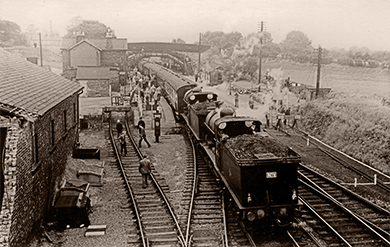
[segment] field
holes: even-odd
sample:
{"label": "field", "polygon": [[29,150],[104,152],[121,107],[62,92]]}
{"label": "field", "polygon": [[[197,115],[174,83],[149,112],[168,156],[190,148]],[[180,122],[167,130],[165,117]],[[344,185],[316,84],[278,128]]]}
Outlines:
{"label": "field", "polygon": [[[308,132],[342,151],[347,153],[364,162],[390,174],[390,107],[383,104],[382,99],[390,100],[390,70],[367,68],[358,68],[346,67],[332,64],[322,66],[321,86],[333,88],[331,92],[326,98],[311,101],[302,105],[299,113],[302,115],[301,126]],[[269,68],[271,76],[273,71],[277,71],[276,75],[282,74],[282,78],[290,77],[293,81],[315,86],[316,78],[316,65],[308,65],[271,62],[265,65],[265,70]]]}
{"label": "field", "polygon": [[[390,97],[390,70],[385,70],[377,68],[365,68],[341,66],[334,64],[322,65],[321,70],[321,87],[329,87],[336,92],[344,92],[353,95],[361,95],[379,97]],[[313,86],[316,84],[317,73],[317,69],[316,65],[310,64],[302,64],[286,62],[280,62],[264,61],[264,65],[262,69],[263,74],[269,69],[270,74],[274,76],[272,72],[278,69],[282,71],[281,77],[284,79],[288,77],[293,81]]]}

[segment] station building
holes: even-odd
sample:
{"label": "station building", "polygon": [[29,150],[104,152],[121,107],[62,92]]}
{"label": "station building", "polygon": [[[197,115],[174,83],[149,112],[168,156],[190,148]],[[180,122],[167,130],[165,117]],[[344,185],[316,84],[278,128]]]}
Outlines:
{"label": "station building", "polygon": [[[101,39],[90,39],[86,38],[83,32],[78,33],[74,38],[67,38],[62,40],[62,45],[61,49],[63,69],[63,76],[68,79],[86,82],[85,88],[93,94],[87,96],[103,96],[108,93],[104,82],[102,85],[102,80],[106,81],[107,69],[111,75],[109,79],[113,91],[119,91],[119,83],[124,84],[126,79],[125,75],[127,63],[127,59],[126,55],[127,49],[127,39],[123,38],[116,38],[112,30],[109,29],[106,34],[106,37]],[[103,78],[98,77],[103,74]]]}
{"label": "station building", "polygon": [[0,219],[0,246],[26,246],[34,231],[38,230],[54,202],[56,190],[61,184],[66,166],[67,157],[71,154],[73,146],[78,139],[79,107],[78,100],[83,88],[80,84],[66,79],[20,58],[16,57],[0,48],[0,191],[0,200],[1,204]]}

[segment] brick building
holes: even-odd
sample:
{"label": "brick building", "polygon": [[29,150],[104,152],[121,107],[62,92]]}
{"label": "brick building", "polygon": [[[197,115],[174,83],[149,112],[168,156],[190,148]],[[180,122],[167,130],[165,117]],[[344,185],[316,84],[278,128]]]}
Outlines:
{"label": "brick building", "polygon": [[109,67],[87,67],[79,66],[77,70],[76,77],[76,81],[80,83],[84,87],[84,91],[81,97],[110,97],[109,93],[110,89],[109,88],[111,84],[111,80],[113,80]]}
{"label": "brick building", "polygon": [[[79,67],[85,67],[89,66],[94,67],[108,67],[112,71],[126,71],[127,61],[126,63],[127,39],[121,38],[119,39],[115,37],[111,31],[108,31],[105,39],[87,39],[80,33],[75,39],[63,39],[62,44],[63,73],[64,77],[71,79],[76,79],[77,71]],[[118,84],[113,86],[119,88],[119,82],[120,81],[114,79],[120,77],[116,74],[111,81],[112,84]]]}
{"label": "brick building", "polygon": [[0,246],[26,246],[32,233],[38,229],[53,203],[55,192],[61,183],[65,171],[67,158],[71,153],[73,145],[78,139],[78,105],[78,99],[82,89],[78,83],[70,81],[64,78],[0,49],[0,162],[2,169],[0,169],[0,199],[2,204],[0,215]]}

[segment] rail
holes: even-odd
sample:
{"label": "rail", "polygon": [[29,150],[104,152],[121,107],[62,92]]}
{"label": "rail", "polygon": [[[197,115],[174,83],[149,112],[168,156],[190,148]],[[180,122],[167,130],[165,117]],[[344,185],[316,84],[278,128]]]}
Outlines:
{"label": "rail", "polygon": [[[179,234],[178,239],[182,246],[187,247],[187,242],[186,242],[180,227],[179,223],[173,210],[166,196],[158,182],[155,177],[151,172],[150,176],[155,185],[163,199],[170,213]],[[137,153],[140,158],[143,157],[141,151],[133,137],[133,136],[129,134],[131,133],[127,121],[125,121],[125,125],[127,133],[128,136]]]}
{"label": "rail", "polygon": [[[366,222],[368,221],[361,219],[363,218],[359,216],[347,208],[341,203],[335,199],[325,191],[317,185],[313,186],[305,182],[306,181],[298,180],[303,184],[324,197],[329,200],[341,209],[347,214],[354,218],[356,220],[361,224],[365,226],[368,229],[375,235],[380,238],[383,242],[390,246],[390,241],[388,240],[375,230],[371,225]],[[302,198],[301,198],[301,199],[305,200]]]}
{"label": "rail", "polygon": [[[141,239],[143,247],[147,247],[149,246],[148,241],[146,237],[144,232],[140,215],[139,209],[136,202],[134,194],[126,175],[124,169],[121,159],[119,158],[120,156],[116,145],[115,144],[114,138],[112,133],[112,129],[111,120],[110,118],[109,125],[109,131],[111,142],[113,146],[114,150],[116,156],[122,173],[123,179],[124,179],[132,201],[138,224],[141,237]],[[127,121],[126,124],[127,126]]]}
{"label": "rail", "polygon": [[225,191],[222,192],[222,197],[221,199],[222,203],[222,207],[223,219],[224,231],[222,235],[223,246],[225,247],[229,247],[228,239],[227,224],[225,208],[225,197],[224,195]]}
{"label": "rail", "polygon": [[[198,177],[197,172],[197,167],[196,152],[194,144],[191,138],[189,138],[189,140],[191,144],[194,160],[193,159],[194,167],[193,185],[192,190],[190,204],[188,212],[188,215],[186,229],[186,235],[185,239],[186,243],[189,243],[190,241],[190,231],[191,219],[193,207],[195,196],[196,191],[197,187],[197,181]],[[189,133],[188,134],[190,137]]]}

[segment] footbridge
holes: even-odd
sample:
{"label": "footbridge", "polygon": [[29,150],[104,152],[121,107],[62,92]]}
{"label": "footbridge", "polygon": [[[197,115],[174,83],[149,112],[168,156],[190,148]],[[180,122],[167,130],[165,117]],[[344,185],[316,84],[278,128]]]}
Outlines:
{"label": "footbridge", "polygon": [[137,42],[135,43],[128,43],[128,60],[136,62],[143,58],[152,57],[160,57],[168,59],[173,62],[170,66],[175,66],[180,68],[183,73],[190,74],[194,73],[193,63],[190,58],[190,57],[183,53],[202,53],[210,49],[209,45],[184,44],[178,43],[156,42]]}

